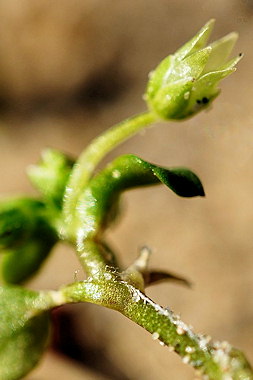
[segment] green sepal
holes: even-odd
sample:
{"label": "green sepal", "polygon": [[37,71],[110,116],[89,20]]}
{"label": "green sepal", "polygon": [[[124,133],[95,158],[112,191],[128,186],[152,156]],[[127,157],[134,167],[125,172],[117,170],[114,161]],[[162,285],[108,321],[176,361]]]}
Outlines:
{"label": "green sepal", "polygon": [[204,47],[208,41],[210,35],[213,29],[213,28],[215,21],[216,20],[212,19],[207,22],[193,38],[186,43],[179,49],[176,51],[175,56],[177,60],[182,60],[200,49],[204,48]]}
{"label": "green sepal", "polygon": [[226,62],[229,58],[229,57],[238,38],[238,34],[236,32],[232,32],[227,35],[217,40],[210,44],[211,49],[212,49],[207,65],[205,66],[204,73],[213,71],[217,70],[217,68],[226,63]]}
{"label": "green sepal", "polygon": [[156,184],[163,183],[179,196],[186,197],[204,196],[204,192],[203,187],[198,177],[191,170],[184,168],[176,168],[170,169],[161,167],[147,162],[134,155],[124,155],[119,157],[111,163],[102,171],[91,180],[78,201],[75,229],[80,247],[84,239],[97,235],[98,231],[108,226],[112,220],[107,217],[111,214],[110,210],[115,209],[115,202],[118,202],[120,194],[124,191],[131,188]]}
{"label": "green sepal", "polygon": [[182,61],[181,61],[176,65],[174,67],[169,77],[169,81],[172,83],[180,80],[184,80],[187,77],[192,77],[194,81],[195,80],[200,76],[204,69],[207,63],[211,53],[212,49],[210,46],[207,47],[196,52],[187,57]]}
{"label": "green sepal", "polygon": [[71,171],[74,164],[74,161],[66,155],[58,150],[48,148],[42,151],[41,157],[41,161],[36,165],[32,165],[28,167],[27,172],[29,178],[33,185],[39,190],[46,200],[50,201],[59,208],[60,208],[62,204],[64,191]]}
{"label": "green sepal", "polygon": [[222,70],[211,72],[205,74],[195,83],[193,87],[193,91],[191,91],[187,106],[181,116],[187,115],[189,116],[198,112],[208,107],[211,102],[219,95],[220,91],[218,84],[221,79],[223,79],[233,73],[237,69],[233,68],[228,68]]}
{"label": "green sepal", "polygon": [[27,198],[15,198],[2,201],[0,205],[0,252],[1,256],[0,265],[0,276],[3,282],[17,284],[25,281],[31,277],[40,267],[50,252],[50,251],[58,239],[56,232],[51,224],[49,211],[45,203],[39,200]]}
{"label": "green sepal", "polygon": [[175,61],[175,57],[173,55],[169,55],[160,62],[156,68],[156,69],[149,73],[149,80],[147,86],[145,97],[148,101],[149,100],[153,99],[159,89],[165,85],[166,85],[167,74],[169,74],[169,72],[173,70]]}
{"label": "green sepal", "polygon": [[194,84],[194,78],[189,77],[163,87],[158,91],[150,104],[153,112],[161,117],[165,120],[169,118],[174,119],[180,119],[186,117],[182,112],[187,106],[189,101],[185,94],[190,96],[191,90]]}
{"label": "green sepal", "polygon": [[49,315],[47,311],[39,310],[40,297],[39,293],[21,288],[9,286],[0,287],[0,329],[1,333],[0,346],[0,379],[5,380],[17,380],[23,378],[38,362],[47,345],[50,327]]}
{"label": "green sepal", "polygon": [[[176,103],[175,99],[170,99],[178,96],[178,92],[183,93],[185,84],[193,82],[198,78],[204,69],[212,50],[209,46],[192,54],[187,57],[182,61],[178,61],[172,54],[166,57],[151,74],[147,87],[146,96],[148,101],[151,101],[151,107],[152,105],[152,101],[158,92],[161,92],[164,88],[168,88],[168,90],[163,91],[163,96],[168,100],[175,103],[178,108],[182,107],[180,104]],[[162,101],[162,96],[160,96],[158,100]],[[156,107],[158,107],[157,103]]]}

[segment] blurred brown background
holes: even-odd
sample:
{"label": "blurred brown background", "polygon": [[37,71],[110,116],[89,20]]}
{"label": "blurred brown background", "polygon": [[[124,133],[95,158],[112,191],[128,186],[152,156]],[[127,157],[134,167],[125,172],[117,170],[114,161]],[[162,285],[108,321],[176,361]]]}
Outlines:
{"label": "blurred brown background", "polygon": [[[163,187],[132,191],[125,195],[125,210],[120,224],[108,234],[108,239],[118,251],[124,265],[130,264],[136,256],[139,247],[145,244],[153,249],[152,265],[184,275],[195,283],[193,290],[167,284],[148,289],[148,294],[162,305],[169,306],[197,331],[212,335],[214,339],[225,340],[242,349],[253,363],[253,197],[253,85],[253,0],[215,0],[209,1],[191,0],[130,0],[126,1],[100,0],[58,0],[10,1],[0,0],[0,121],[0,155],[1,194],[34,193],[25,175],[26,166],[37,161],[41,150],[46,146],[55,147],[77,156],[90,140],[111,125],[146,108],[142,98],[148,73],[165,56],[176,49],[187,40],[210,18],[216,18],[216,25],[213,35],[214,40],[235,29],[241,34],[234,53],[244,52],[245,56],[236,73],[222,83],[222,93],[211,110],[183,123],[163,123],[130,140],[111,154],[108,159],[124,153],[134,153],[152,162],[166,166],[186,166],[198,173],[203,182],[207,195],[205,199],[180,199]],[[27,380],[52,380],[60,376],[62,380],[96,379],[127,380],[164,380],[193,379],[195,373],[175,355],[152,340],[149,334],[117,313],[88,304],[64,307],[53,313],[63,339],[54,338],[64,352],[80,361],[70,359],[52,349],[45,356],[40,366],[28,376]],[[58,245],[40,273],[28,286],[36,289],[53,288],[73,281],[77,270],[77,279],[84,278],[73,251],[68,247]]]}

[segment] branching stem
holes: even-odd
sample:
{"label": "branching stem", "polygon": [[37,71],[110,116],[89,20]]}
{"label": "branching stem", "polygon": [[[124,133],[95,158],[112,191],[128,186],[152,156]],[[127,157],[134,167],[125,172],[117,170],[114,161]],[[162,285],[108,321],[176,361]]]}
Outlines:
{"label": "branching stem", "polygon": [[[95,232],[99,226],[95,226],[91,237],[86,236],[79,248],[78,241],[78,235],[71,238],[73,244],[77,244],[77,255],[88,277],[87,281],[77,282],[61,289],[58,293],[48,293],[47,297],[51,299],[51,306],[55,301],[55,306],[66,303],[79,302],[89,302],[116,310],[151,333],[154,340],[159,340],[161,344],[167,346],[181,356],[184,363],[188,363],[196,369],[207,379],[214,380],[253,380],[253,374],[249,364],[243,354],[232,347],[226,342],[217,342],[211,343],[209,337],[197,335],[176,315],[171,310],[163,308],[148,298],[135,282],[128,281],[110,259],[105,256]],[[64,215],[66,224],[71,226],[75,220],[78,202],[92,175],[96,166],[110,150],[157,119],[152,113],[146,112],[116,125],[94,140],[82,154],[75,165],[69,182],[66,188],[64,200]]]}
{"label": "branching stem", "polygon": [[121,143],[129,138],[158,119],[152,112],[147,111],[147,112],[134,116],[114,126],[98,137],[94,139],[79,157],[73,169],[64,197],[64,213],[67,224],[70,223],[79,197],[99,162],[103,159],[106,154]]}

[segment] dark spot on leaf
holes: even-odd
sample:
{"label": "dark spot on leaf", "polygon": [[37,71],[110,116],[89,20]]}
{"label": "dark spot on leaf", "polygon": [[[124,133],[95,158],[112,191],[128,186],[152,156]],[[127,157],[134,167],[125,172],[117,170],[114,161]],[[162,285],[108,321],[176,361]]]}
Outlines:
{"label": "dark spot on leaf", "polygon": [[202,101],[203,104],[207,104],[209,101],[210,100],[206,97],[204,97],[203,96]]}

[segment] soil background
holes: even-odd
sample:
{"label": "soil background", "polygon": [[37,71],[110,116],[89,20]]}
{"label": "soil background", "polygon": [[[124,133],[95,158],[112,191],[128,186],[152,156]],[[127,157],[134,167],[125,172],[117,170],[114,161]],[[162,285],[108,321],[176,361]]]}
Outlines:
{"label": "soil background", "polygon": [[[118,252],[123,266],[129,265],[135,258],[141,246],[148,245],[153,251],[150,265],[183,275],[195,283],[192,290],[171,283],[149,288],[147,294],[164,306],[169,306],[198,332],[207,334],[218,340],[226,340],[243,350],[253,363],[253,171],[253,0],[216,0],[210,1],[188,0],[85,0],[58,0],[10,1],[0,0],[0,160],[1,194],[5,195],[21,193],[35,194],[25,174],[26,166],[38,161],[42,149],[49,146],[65,151],[76,157],[93,138],[110,126],[127,117],[146,109],[142,97],[149,72],[167,55],[173,52],[193,35],[210,18],[217,19],[212,38],[216,39],[236,29],[240,35],[234,54],[245,53],[236,73],[221,83],[222,92],[210,110],[184,122],[160,123],[128,141],[111,153],[102,164],[121,154],[134,153],[149,161],[166,166],[185,166],[194,170],[202,179],[207,195],[205,199],[180,199],[163,186],[132,191],[124,195],[122,218],[119,224],[107,233],[108,239]],[[57,332],[54,338],[54,344],[37,368],[28,376],[27,380],[52,380],[59,377],[63,380],[95,379],[128,380],[190,380],[194,378],[193,370],[181,362],[180,358],[152,340],[150,335],[119,314],[93,305],[84,304],[59,308],[53,315]],[[35,289],[54,288],[84,277],[72,249],[59,244],[38,275],[26,285]]]}

